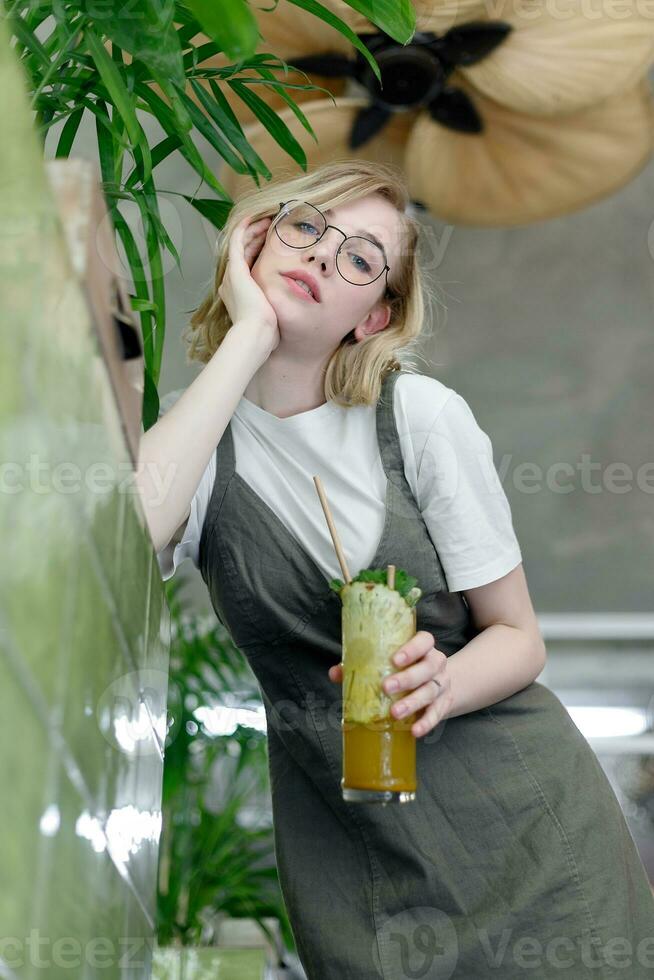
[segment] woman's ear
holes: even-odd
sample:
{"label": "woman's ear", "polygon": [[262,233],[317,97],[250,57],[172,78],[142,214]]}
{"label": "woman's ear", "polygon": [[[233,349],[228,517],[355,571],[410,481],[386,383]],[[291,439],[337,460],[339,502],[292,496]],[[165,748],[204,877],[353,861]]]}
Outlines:
{"label": "woman's ear", "polygon": [[367,337],[381,331],[388,325],[391,315],[391,308],[389,304],[380,301],[354,329],[354,336],[358,343]]}

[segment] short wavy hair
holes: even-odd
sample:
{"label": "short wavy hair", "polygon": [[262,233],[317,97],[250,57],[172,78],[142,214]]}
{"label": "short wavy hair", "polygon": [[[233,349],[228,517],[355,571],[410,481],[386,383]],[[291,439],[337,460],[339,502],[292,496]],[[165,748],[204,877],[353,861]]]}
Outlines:
{"label": "short wavy hair", "polygon": [[331,209],[373,193],[381,195],[395,207],[400,216],[400,241],[399,260],[389,274],[387,291],[382,298],[391,308],[390,321],[384,329],[357,342],[352,332],[343,339],[330,358],[325,374],[324,389],[325,397],[347,407],[364,404],[375,404],[380,396],[383,378],[389,371],[398,369],[418,373],[412,361],[419,336],[424,333],[425,309],[424,275],[417,257],[421,226],[411,213],[412,204],[402,173],[389,165],[358,159],[339,159],[323,164],[305,174],[278,177],[264,186],[242,195],[234,204],[218,242],[216,267],[212,287],[200,306],[195,310],[184,333],[188,361],[208,362],[222,341],[231,325],[229,314],[218,292],[227,264],[230,238],[235,225],[247,216],[255,220],[276,215],[281,200],[299,199],[324,209]]}

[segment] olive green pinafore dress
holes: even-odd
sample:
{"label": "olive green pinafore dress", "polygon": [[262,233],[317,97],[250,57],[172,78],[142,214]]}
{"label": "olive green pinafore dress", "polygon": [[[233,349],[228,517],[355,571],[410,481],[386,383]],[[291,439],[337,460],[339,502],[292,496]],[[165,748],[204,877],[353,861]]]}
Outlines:
{"label": "olive green pinafore dress", "polygon": [[[417,742],[417,800],[403,804],[347,804],[341,799],[341,686],[330,681],[327,670],[341,658],[341,606],[322,571],[275,513],[235,471],[232,433],[229,425],[216,449],[217,474],[200,541],[200,567],[216,613],[248,661],[258,681],[266,710],[276,858],[283,894],[302,963],[309,980],[448,980],[523,979],[562,980],[654,978],[654,903],[643,866],[617,800],[597,758],[558,698],[538,682],[487,708],[447,720]],[[424,593],[417,606],[417,628],[433,633],[436,647],[450,656],[476,634],[463,595],[448,591],[440,560],[406,480],[393,409],[394,384],[400,372],[387,373],[376,410],[379,449],[387,478],[385,525],[370,568],[392,563],[416,576]]]}

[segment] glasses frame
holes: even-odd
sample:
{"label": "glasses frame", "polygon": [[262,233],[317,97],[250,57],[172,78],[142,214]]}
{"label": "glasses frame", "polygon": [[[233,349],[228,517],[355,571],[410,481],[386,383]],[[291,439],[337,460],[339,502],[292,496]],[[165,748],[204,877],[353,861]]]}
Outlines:
{"label": "glasses frame", "polygon": [[[277,230],[277,224],[273,225],[278,238],[284,245],[301,250],[307,248],[311,247],[320,241],[329,228],[333,228],[343,236],[343,240],[336,253],[336,259],[343,248],[346,241],[350,238],[362,238],[371,244],[376,245],[376,243],[360,235],[354,236],[348,236],[342,230],[335,226],[327,223],[325,215],[315,205],[295,199],[292,199],[286,202],[280,202],[279,209],[276,218],[280,215],[282,210],[286,205],[297,201],[305,205],[310,206],[320,214],[325,224],[325,227],[319,238],[313,243],[305,246],[298,246],[290,245],[282,239]],[[390,272],[390,267],[387,263],[386,254],[382,248],[382,254],[386,264],[378,276],[366,283],[353,283],[342,274],[336,261],[336,265],[337,271],[342,278],[351,285],[362,286],[370,285],[375,282],[386,272],[386,293],[390,296],[391,292],[388,282],[388,272]]]}

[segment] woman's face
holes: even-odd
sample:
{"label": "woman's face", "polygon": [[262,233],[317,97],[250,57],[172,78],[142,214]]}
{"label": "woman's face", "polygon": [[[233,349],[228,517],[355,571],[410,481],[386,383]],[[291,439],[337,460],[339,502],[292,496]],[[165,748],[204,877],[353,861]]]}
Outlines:
{"label": "woman's face", "polygon": [[[328,228],[318,242],[306,248],[294,248],[281,241],[271,222],[265,242],[251,269],[251,275],[263,291],[276,313],[281,337],[280,345],[313,356],[328,356],[353,329],[356,341],[361,341],[371,334],[384,329],[390,319],[390,308],[382,299],[386,286],[386,271],[374,282],[359,285],[346,281],[336,268],[336,254],[344,239],[334,228]],[[363,235],[371,232],[383,245],[391,276],[400,258],[398,214],[393,205],[377,194],[368,196],[328,211],[322,210],[328,222],[348,235]],[[299,293],[298,288],[284,275],[292,271],[312,277],[319,290],[320,301]]]}

